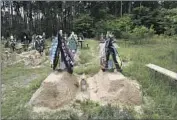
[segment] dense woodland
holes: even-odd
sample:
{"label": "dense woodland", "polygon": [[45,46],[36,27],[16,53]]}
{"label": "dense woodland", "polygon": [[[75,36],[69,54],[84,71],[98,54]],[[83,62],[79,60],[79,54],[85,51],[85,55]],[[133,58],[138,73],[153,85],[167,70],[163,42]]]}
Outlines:
{"label": "dense woodland", "polygon": [[78,1],[74,2],[70,1],[9,1],[1,1],[1,26],[2,35],[6,38],[13,34],[19,39],[26,33],[29,37],[35,34],[41,34],[45,32],[47,38],[52,36],[53,30],[61,29],[68,34],[74,31],[77,33],[83,33],[86,38],[94,37],[98,36],[102,33],[106,33],[107,30],[113,31],[113,32],[117,38],[128,38],[135,39],[148,36],[152,36],[152,34],[158,34],[173,35],[177,33],[177,2],[169,1],[162,2],[162,1],[105,1]]}

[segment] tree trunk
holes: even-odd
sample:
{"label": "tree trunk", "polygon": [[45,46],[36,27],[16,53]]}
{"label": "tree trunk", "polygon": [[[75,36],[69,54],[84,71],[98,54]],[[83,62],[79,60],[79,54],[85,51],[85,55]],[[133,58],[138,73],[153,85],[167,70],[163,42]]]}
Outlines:
{"label": "tree trunk", "polygon": [[129,8],[128,12],[130,15],[131,11],[131,7],[132,3],[133,2],[129,1]]}
{"label": "tree trunk", "polygon": [[29,16],[30,20],[29,21],[29,28],[31,34],[32,31],[33,22],[32,15],[32,4],[30,0],[29,7]]}
{"label": "tree trunk", "polygon": [[140,8],[142,3],[140,0]]}
{"label": "tree trunk", "polygon": [[29,11],[30,7],[29,9],[30,5],[29,4],[31,3],[27,3],[27,31],[29,31],[30,30],[29,25]]}
{"label": "tree trunk", "polygon": [[40,23],[39,18],[40,20],[40,13],[38,8],[37,17],[38,24],[37,25],[38,29],[37,33],[38,32],[39,35],[40,29]]}
{"label": "tree trunk", "polygon": [[117,1],[115,1],[115,16],[117,16]]}
{"label": "tree trunk", "polygon": [[[2,1],[2,8],[0,9],[3,9],[3,13],[1,10],[1,21],[2,19],[1,24],[1,28],[2,28],[2,27],[4,23],[4,16],[5,18],[4,14],[5,12],[4,5],[4,1]],[[4,30],[2,29],[1,30],[2,32],[1,31],[1,36],[4,36],[5,34]]]}
{"label": "tree trunk", "polygon": [[12,23],[13,19],[13,10],[12,1],[10,1],[10,7],[9,5],[10,12],[9,10],[10,15],[9,13],[10,17],[10,31],[12,35],[12,31],[13,21]]}
{"label": "tree trunk", "polygon": [[64,12],[63,14],[64,6],[64,1],[62,1],[62,10],[60,11],[62,11],[61,15],[61,19],[62,23],[61,21],[62,27],[61,27],[63,30],[64,26]]}
{"label": "tree trunk", "polygon": [[122,0],[120,6],[121,4],[121,7],[120,14],[122,18]]}

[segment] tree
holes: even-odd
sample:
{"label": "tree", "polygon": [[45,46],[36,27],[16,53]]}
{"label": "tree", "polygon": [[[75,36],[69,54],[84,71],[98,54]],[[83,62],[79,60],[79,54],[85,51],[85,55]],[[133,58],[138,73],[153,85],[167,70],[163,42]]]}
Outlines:
{"label": "tree", "polygon": [[74,21],[74,31],[76,31],[76,33],[86,32],[87,34],[86,38],[87,37],[93,37],[93,19],[87,14],[83,14],[81,15],[76,19]]}

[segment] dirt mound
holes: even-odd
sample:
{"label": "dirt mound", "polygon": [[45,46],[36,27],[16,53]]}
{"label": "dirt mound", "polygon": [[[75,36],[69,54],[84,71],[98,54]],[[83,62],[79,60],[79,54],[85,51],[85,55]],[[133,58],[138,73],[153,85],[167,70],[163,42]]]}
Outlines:
{"label": "dirt mound", "polygon": [[99,73],[92,77],[87,80],[87,81],[89,85],[90,98],[91,100],[100,102],[105,103],[119,103],[136,105],[140,105],[142,102],[142,97],[139,84],[134,80],[129,80],[120,73],[108,73],[100,71]]}
{"label": "dirt mound", "polygon": [[25,65],[32,66],[37,66],[44,62],[46,59],[45,54],[44,54],[41,56],[38,51],[34,50],[26,52],[24,52],[21,54],[20,55],[21,59],[23,59],[23,60],[25,64]]}
{"label": "dirt mound", "polygon": [[36,108],[42,108],[57,109],[62,108],[68,105],[73,103],[75,101],[80,101],[91,100],[104,104],[110,103],[113,104],[119,103],[127,105],[141,105],[142,101],[142,93],[141,93],[139,84],[134,80],[130,80],[128,79],[120,73],[112,73],[104,72],[104,74],[101,70],[99,73],[92,77],[88,78],[83,78],[87,81],[85,82],[83,81],[81,77],[69,74],[67,72],[57,73],[59,72],[54,73],[54,72],[49,75],[43,82],[41,86],[33,95],[29,103]]}
{"label": "dirt mound", "polygon": [[47,107],[51,109],[55,109],[69,103],[75,96],[78,90],[78,83],[77,78],[73,75],[71,75],[65,72],[61,73],[51,73],[43,82],[41,86],[33,95],[29,103],[30,105],[38,107]]}
{"label": "dirt mound", "polygon": [[29,66],[33,68],[38,67],[47,60],[47,58],[44,53],[42,56],[41,56],[38,51],[34,50],[26,52],[22,52],[21,54],[14,53],[16,52],[12,53],[11,53],[7,51],[6,53],[2,53],[2,63],[3,67],[7,67],[5,66],[10,65],[16,64],[22,62],[24,62],[25,66]]}

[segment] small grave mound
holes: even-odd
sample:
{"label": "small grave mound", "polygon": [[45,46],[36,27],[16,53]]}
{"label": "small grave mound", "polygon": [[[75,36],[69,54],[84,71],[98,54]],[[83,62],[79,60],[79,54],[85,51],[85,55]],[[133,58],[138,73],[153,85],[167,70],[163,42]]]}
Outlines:
{"label": "small grave mound", "polygon": [[78,90],[78,85],[77,78],[73,75],[71,75],[65,72],[61,72],[63,73],[52,73],[45,79],[40,87],[33,95],[29,103],[31,105],[37,107],[46,107],[52,109],[56,109],[60,107],[62,107],[67,104],[74,99],[76,94]]}
{"label": "small grave mound", "polygon": [[42,108],[57,109],[62,108],[70,104],[71,102],[71,104],[75,101],[80,100],[78,101],[92,100],[100,103],[101,104],[109,104],[107,103],[114,104],[135,105],[141,105],[142,103],[142,94],[140,89],[140,85],[134,80],[130,80],[124,76],[120,73],[109,73],[100,71],[100,72],[95,75],[92,77],[85,79],[86,81],[84,89],[84,91],[82,91],[82,82],[79,77],[77,77],[66,72],[56,73],[52,73],[45,79],[40,87],[33,95],[29,103],[36,108]]}
{"label": "small grave mound", "polygon": [[92,77],[87,80],[88,84],[89,84],[90,100],[106,103],[121,103],[129,105],[140,105],[142,102],[142,93],[141,93],[139,84],[134,80],[130,80],[128,79],[120,73],[109,73],[100,71],[99,73]]}
{"label": "small grave mound", "polygon": [[25,64],[25,65],[30,66],[37,66],[42,64],[46,59],[45,53],[44,55],[43,53],[42,57],[39,52],[35,50],[31,50],[33,51],[24,52],[21,54],[20,55],[21,59],[23,59],[23,60]]}

